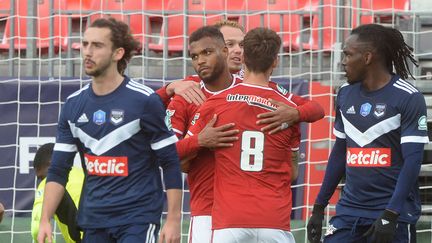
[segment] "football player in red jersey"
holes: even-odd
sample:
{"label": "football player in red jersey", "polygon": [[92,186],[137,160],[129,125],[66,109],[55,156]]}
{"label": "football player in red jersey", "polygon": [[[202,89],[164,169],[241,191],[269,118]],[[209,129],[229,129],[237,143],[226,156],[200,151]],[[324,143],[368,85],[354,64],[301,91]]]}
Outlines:
{"label": "football player in red jersey", "polygon": [[216,125],[228,123],[237,117],[234,128],[239,130],[239,141],[234,141],[230,147],[214,150],[215,162],[214,185],[214,198],[212,212],[213,237],[211,242],[253,242],[259,239],[265,242],[295,242],[290,230],[291,196],[291,166],[289,146],[297,135],[296,128],[292,126],[275,134],[269,134],[261,131],[262,126],[256,123],[256,115],[266,111],[274,111],[277,107],[267,100],[271,98],[292,107],[297,107],[294,102],[269,86],[269,77],[277,63],[277,56],[281,41],[274,31],[263,28],[258,28],[249,32],[245,37],[244,44],[245,52],[244,56],[246,67],[245,78],[244,82],[234,86],[208,99],[199,109],[195,120],[188,133],[193,137],[206,127],[207,123],[217,114],[217,121]]}

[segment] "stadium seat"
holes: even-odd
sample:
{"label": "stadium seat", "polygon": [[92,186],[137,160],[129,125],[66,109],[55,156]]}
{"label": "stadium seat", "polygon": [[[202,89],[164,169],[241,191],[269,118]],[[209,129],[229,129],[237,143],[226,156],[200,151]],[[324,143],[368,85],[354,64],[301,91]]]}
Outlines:
{"label": "stadium seat", "polygon": [[393,13],[401,13],[405,11],[410,11],[410,0],[389,0],[385,1],[379,0],[362,0],[362,8],[373,10],[367,14],[375,16],[375,22],[384,23],[393,23]]}
{"label": "stadium seat", "polygon": [[[317,6],[317,11],[321,10],[323,15],[323,20],[320,24],[320,19],[318,14],[313,14],[312,19],[311,32],[309,38],[308,43],[302,43],[302,48],[309,50],[322,50],[326,52],[332,51],[333,46],[336,42],[337,23],[337,6],[335,0],[323,0],[323,6]],[[350,24],[350,27],[353,28],[361,24],[372,23],[372,18],[366,16],[362,16],[360,22],[362,23],[357,23],[356,18],[353,18]],[[352,12],[352,16],[356,16],[356,9],[354,8]],[[353,1],[353,6],[356,6],[356,0]],[[322,48],[320,45],[320,39],[322,42]],[[322,31],[322,36],[320,36],[320,31]],[[342,40],[343,38],[346,36],[342,36]],[[311,7],[314,9],[316,7]]]}
{"label": "stadium seat", "polygon": [[[245,2],[245,10],[249,13],[246,19],[245,28],[247,31],[254,28],[262,26],[263,27],[267,27],[273,30],[279,34],[283,41],[283,46],[286,48],[298,49],[299,24],[300,16],[297,14],[289,13],[290,10],[295,10],[297,7],[297,1],[273,0],[264,1],[260,0],[249,0]],[[267,11],[287,11],[283,14],[277,13],[267,13]]]}
{"label": "stadium seat", "polygon": [[[184,13],[184,9],[183,0],[170,0],[166,10],[169,13],[164,16],[159,39],[156,43],[149,43],[149,48],[154,51],[158,52],[163,51],[165,43],[165,38],[167,41],[167,47],[169,52],[181,52],[184,48],[184,41],[187,41],[189,35],[197,29],[205,25],[210,25],[215,23],[223,18],[223,16],[219,14],[214,14],[224,8],[224,0],[188,0],[188,8],[186,16]],[[187,20],[187,25],[186,36],[184,36],[184,20]],[[212,12],[207,15],[206,11]],[[178,26],[171,27],[176,24]]]}
{"label": "stadium seat", "polygon": [[[51,16],[49,6],[49,1],[37,1],[36,32],[36,47],[44,50],[48,49],[50,45],[50,39],[54,39],[54,46],[57,51],[60,46],[65,46],[66,38],[62,38],[66,36],[67,30],[65,24],[68,22],[61,21],[58,15]],[[25,50],[27,47],[27,41],[30,39],[27,35],[27,23],[28,19],[27,0],[15,0],[16,8],[15,6],[16,12],[13,17],[7,19],[3,36],[0,46],[0,50],[8,50],[12,42],[15,50]],[[50,22],[51,18],[54,18],[54,26],[51,26]],[[53,27],[53,35],[50,35],[49,29]],[[14,31],[12,35],[12,20],[14,23]]]}
{"label": "stadium seat", "polygon": [[12,1],[8,0],[0,0],[0,19],[6,17],[10,15],[10,10],[11,10],[10,6],[10,2]]}
{"label": "stadium seat", "polygon": [[[144,44],[145,40],[145,33],[146,35],[145,24],[146,20],[143,11],[145,8],[145,4],[141,1],[123,0],[124,1],[114,0],[92,0],[90,7],[91,11],[96,11],[95,14],[90,14],[90,22],[91,22],[101,17],[112,17],[118,20],[120,20],[126,23],[130,26],[133,36],[143,44]],[[81,49],[81,43],[75,43],[72,45],[72,49]]]}

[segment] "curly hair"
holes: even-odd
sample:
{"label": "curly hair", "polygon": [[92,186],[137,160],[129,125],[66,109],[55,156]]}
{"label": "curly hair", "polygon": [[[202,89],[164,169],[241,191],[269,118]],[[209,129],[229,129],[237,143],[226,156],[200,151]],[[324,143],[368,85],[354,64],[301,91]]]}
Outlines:
{"label": "curly hair", "polygon": [[113,44],[113,50],[117,48],[122,48],[126,51],[123,56],[119,61],[117,65],[117,68],[120,74],[123,74],[126,68],[128,63],[132,57],[140,47],[140,43],[133,38],[131,31],[129,27],[126,23],[117,20],[113,18],[101,18],[94,21],[89,27],[104,28],[109,28],[111,31],[111,39],[110,39]]}

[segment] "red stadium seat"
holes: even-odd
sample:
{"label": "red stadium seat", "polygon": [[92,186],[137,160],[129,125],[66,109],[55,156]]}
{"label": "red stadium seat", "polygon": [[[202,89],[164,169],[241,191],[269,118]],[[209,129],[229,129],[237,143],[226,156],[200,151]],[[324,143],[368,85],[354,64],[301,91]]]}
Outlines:
{"label": "red stadium seat", "polygon": [[0,18],[6,17],[10,15],[10,8],[11,10],[10,5],[11,1],[9,0],[0,0]]}
{"label": "red stadium seat", "polygon": [[[146,22],[144,14],[142,13],[145,8],[145,6],[142,1],[122,0],[124,1],[114,0],[92,0],[90,8],[93,11],[97,11],[97,14],[92,14],[90,17],[90,21],[93,21],[101,17],[112,17],[116,19],[120,20],[126,23],[130,26],[133,36],[143,44],[144,44],[145,40],[145,22]],[[81,49],[81,43],[74,43],[72,46],[73,49]]]}
{"label": "red stadium seat", "polygon": [[[222,19],[223,15],[213,14],[217,11],[221,11],[224,7],[223,2],[225,0],[188,0],[188,15],[184,15],[184,9],[183,0],[171,0],[168,4],[166,11],[169,11],[169,14],[165,15],[161,28],[160,36],[162,36],[157,43],[149,43],[149,48],[154,51],[158,52],[163,51],[166,39],[168,51],[171,52],[179,52],[183,51],[185,43],[187,40],[187,36],[197,29],[205,25],[211,25]],[[187,27],[186,36],[184,36],[184,18],[187,18]],[[206,14],[206,10],[213,13]]]}
{"label": "red stadium seat", "polygon": [[398,13],[399,13],[410,10],[410,0],[388,0],[384,1],[380,0],[362,0],[362,8],[369,9],[373,11],[370,15],[375,15],[375,22],[388,23],[394,22],[393,21],[393,12]]}
{"label": "red stadium seat", "polygon": [[[303,43],[302,45],[304,49],[319,50],[323,50],[327,52],[333,51],[332,50],[334,43],[336,43],[337,21],[336,17],[337,9],[336,0],[323,0],[323,6],[317,6],[317,11],[321,11],[319,10],[322,9],[323,19],[322,23],[320,23],[319,15],[317,14],[312,15],[312,19],[311,32],[308,43]],[[352,13],[353,18],[350,27],[353,28],[361,24],[372,23],[372,18],[364,15],[361,18],[361,23],[357,23],[355,16],[357,15],[357,11],[354,7]],[[356,7],[356,0],[354,0],[352,4]],[[320,47],[320,38],[322,42],[322,47]],[[320,36],[320,31],[322,31],[322,36]],[[314,9],[316,7],[311,7]],[[344,37],[342,35],[342,40]]]}
{"label": "red stadium seat", "polygon": [[[60,21],[60,17],[58,15],[50,16],[49,1],[37,1],[37,17],[35,21],[36,25],[36,47],[40,49],[48,49],[50,43],[50,39],[54,38],[54,46],[57,50],[61,46],[65,45],[66,41],[65,37],[67,32],[66,21]],[[12,17],[7,19],[5,30],[2,41],[0,44],[0,49],[4,50],[8,50],[12,42],[14,43],[14,49],[19,50],[23,50],[27,48],[27,42],[29,38],[27,35],[27,22],[29,19],[27,16],[27,0],[16,0],[16,14]],[[53,35],[50,35],[49,30],[51,26],[50,23],[51,18],[54,18]],[[12,20],[14,23],[14,32],[13,35],[11,29],[12,27]]]}
{"label": "red stadium seat", "polygon": [[[283,46],[286,48],[298,49],[299,24],[300,16],[297,14],[290,13],[287,11],[297,9],[297,1],[273,0],[264,1],[260,0],[249,0],[245,2],[245,10],[249,13],[246,19],[245,29],[249,30],[260,26],[269,28],[277,32],[281,37],[283,41]],[[285,11],[287,12],[282,14],[278,13],[265,13],[268,11]]]}

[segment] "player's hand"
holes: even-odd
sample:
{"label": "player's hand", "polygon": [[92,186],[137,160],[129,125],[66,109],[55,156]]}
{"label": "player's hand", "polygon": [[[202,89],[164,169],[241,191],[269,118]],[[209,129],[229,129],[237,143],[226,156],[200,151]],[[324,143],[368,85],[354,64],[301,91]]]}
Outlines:
{"label": "player's hand", "polygon": [[51,224],[49,221],[45,220],[41,220],[39,226],[38,238],[37,239],[39,243],[44,243],[49,242],[47,243],[52,243],[52,229]]}
{"label": "player's hand", "polygon": [[260,130],[263,132],[271,131],[268,133],[273,134],[285,129],[294,124],[298,123],[299,119],[300,119],[300,115],[298,110],[282,102],[277,101],[269,98],[270,103],[279,107],[274,111],[270,112],[262,113],[257,116],[258,119],[257,124],[260,125],[265,124],[269,124]]}
{"label": "player's hand", "polygon": [[379,217],[369,229],[369,230],[362,236],[367,237],[371,236],[372,240],[372,243],[389,243],[393,242],[393,239],[395,235],[397,226],[397,222],[398,214],[395,213],[388,210],[384,210],[383,214]]}
{"label": "player's hand", "polygon": [[201,105],[206,99],[206,98],[200,87],[200,83],[193,81],[186,81],[178,80],[169,84],[166,89],[167,94],[170,96],[174,95],[174,94],[182,96],[188,103],[193,103],[196,105]]}
{"label": "player's hand", "polygon": [[312,211],[312,214],[307,225],[307,233],[309,242],[314,243],[319,243],[321,242],[322,228],[322,222],[324,218],[324,211],[325,207],[321,205],[317,204],[315,204]]}
{"label": "player's hand", "polygon": [[181,234],[180,233],[180,228],[181,230],[180,224],[180,220],[173,220],[167,219],[161,231],[160,232],[158,243],[180,243]]}
{"label": "player's hand", "polygon": [[235,124],[233,123],[225,124],[214,128],[214,126],[217,120],[217,116],[215,115],[208,123],[204,128],[198,135],[198,144],[202,147],[210,148],[211,149],[225,147],[230,147],[234,145],[231,143],[239,139],[236,135],[240,131],[237,129],[232,129]]}

